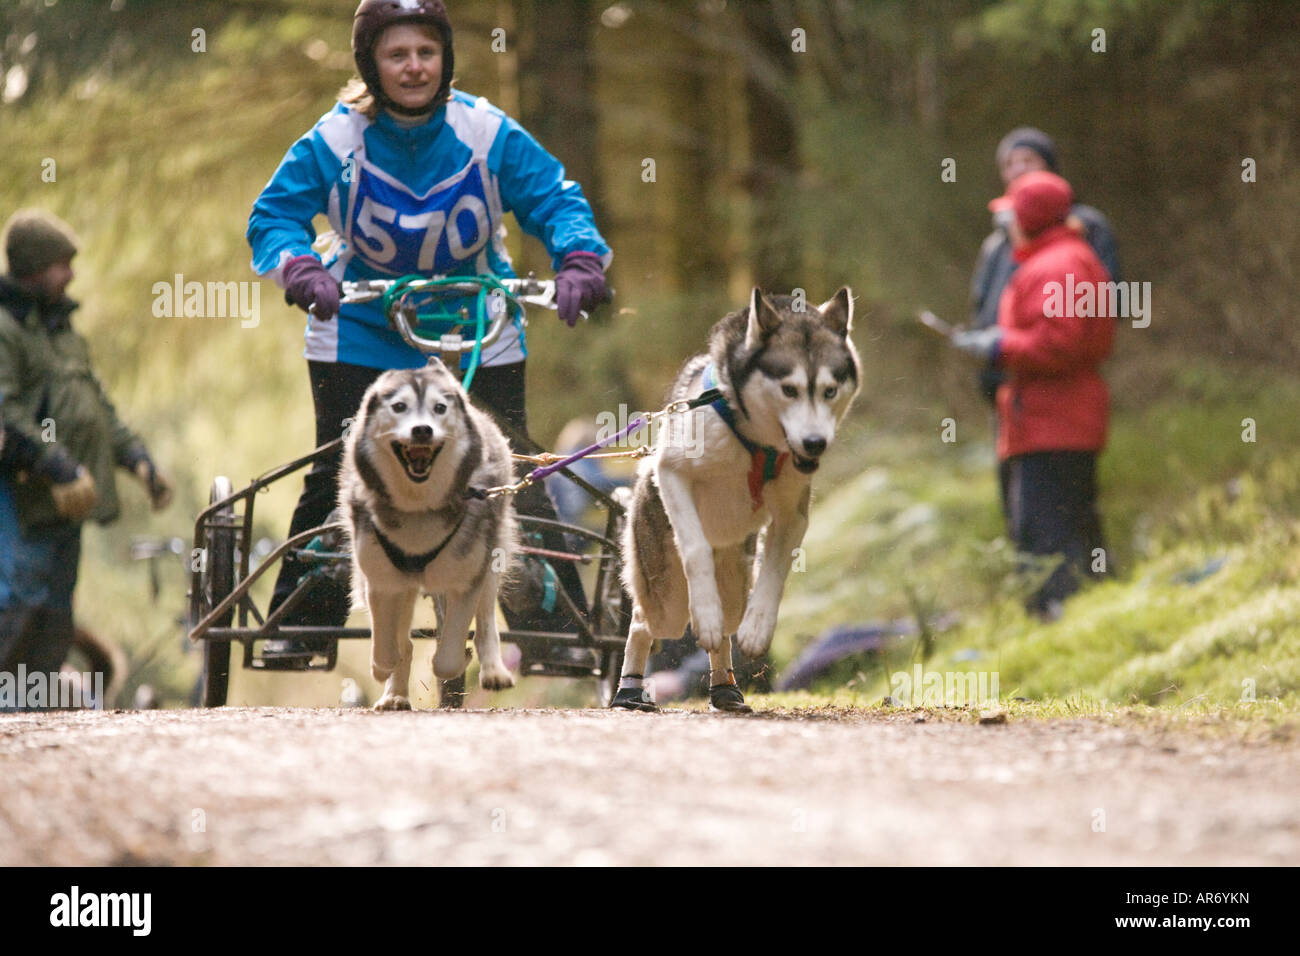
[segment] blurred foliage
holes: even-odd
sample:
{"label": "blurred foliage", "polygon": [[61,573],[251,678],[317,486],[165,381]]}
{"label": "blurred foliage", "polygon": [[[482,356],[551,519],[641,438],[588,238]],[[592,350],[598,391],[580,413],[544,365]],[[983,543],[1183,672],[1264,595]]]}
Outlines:
{"label": "blurred foliage", "polygon": [[[1103,511],[1126,574],[1179,541],[1249,548],[1255,521],[1284,525],[1297,506],[1280,449],[1298,438],[1290,377],[1300,356],[1297,324],[1300,178],[1296,163],[1300,6],[1290,2],[1038,0],[774,0],[770,3],[549,0],[459,0],[453,4],[459,85],[509,107],[573,168],[591,168],[593,199],[615,251],[616,306],[571,336],[548,313],[531,316],[528,401],[534,436],[547,443],[572,416],[656,405],[679,362],[701,347],[711,323],[741,302],[755,279],[798,282],[816,302],[847,282],[859,296],[856,338],[866,366],[865,391],[818,483],[819,569],[792,579],[780,646],[837,621],[907,615],[915,602],[1014,616],[989,543],[999,536],[986,407],[974,393],[972,368],[911,322],[918,306],[963,321],[971,266],[988,224],[985,202],[1000,189],[991,154],[1011,126],[1036,123],[1055,135],[1064,175],[1115,223],[1126,279],[1153,283],[1152,327],[1121,330],[1109,372],[1116,414],[1110,451],[1102,458]],[[131,534],[185,535],[217,472],[239,482],[309,448],[313,425],[301,347],[301,316],[264,282],[257,329],[230,320],[154,318],[152,287],[178,274],[208,282],[252,279],[243,236],[248,209],[288,146],[325,111],[352,70],[347,15],[354,4],[324,0],[11,0],[0,7],[0,213],[38,203],[70,220],[84,239],[73,294],[86,302],[79,319],[118,406],[179,480],[178,504],[156,518],[130,490],[123,522],[89,535],[79,616],[124,643],[174,701],[189,678],[173,640],[184,581],[178,567],[160,604],[147,609],[143,570],[123,559]],[[297,490],[291,481],[259,502],[259,535],[281,536]],[[509,245],[520,268],[547,272],[545,252],[513,228]],[[1245,511],[1221,489],[1246,473],[1268,511]],[[957,446],[938,442],[939,421],[957,421]],[[491,30],[509,24],[506,53],[492,51]],[[591,97],[592,121],[575,122],[577,96]],[[1258,443],[1239,440],[1245,417],[1258,422]],[[1258,182],[1242,182],[1243,158],[1256,161]],[[956,160],[957,182],[940,180],[943,159]],[[1106,30],[1106,53],[1091,51],[1095,29]],[[56,182],[41,180],[44,159],[56,160]],[[560,18],[583,35],[564,45]],[[982,633],[1002,633],[1004,621],[988,618]],[[310,699],[330,703],[326,680]],[[796,142],[774,150],[790,126]]]}

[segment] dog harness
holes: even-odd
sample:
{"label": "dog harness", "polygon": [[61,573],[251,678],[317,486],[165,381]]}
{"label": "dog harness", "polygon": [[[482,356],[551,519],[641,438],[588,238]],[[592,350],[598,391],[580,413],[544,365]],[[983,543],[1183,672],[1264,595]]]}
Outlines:
{"label": "dog harness", "polygon": [[415,555],[404,552],[381,532],[377,525],[371,522],[371,528],[389,560],[398,571],[408,574],[419,574],[441,553],[458,531],[468,512],[466,508],[444,540],[430,551]]}
{"label": "dog harness", "polygon": [[[763,504],[763,486],[778,477],[786,460],[790,457],[788,452],[779,452],[774,448],[757,444],[744,436],[738,429],[734,413],[727,402],[724,395],[711,402],[711,406],[750,455],[751,463],[747,479],[753,510],[757,511]],[[702,384],[706,390],[715,390],[718,384],[714,366],[711,362],[704,370]]]}

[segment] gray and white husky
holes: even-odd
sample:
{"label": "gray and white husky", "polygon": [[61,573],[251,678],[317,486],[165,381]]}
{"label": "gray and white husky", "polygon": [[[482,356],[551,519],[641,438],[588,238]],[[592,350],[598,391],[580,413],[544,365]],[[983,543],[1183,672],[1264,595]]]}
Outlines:
{"label": "gray and white husky", "polygon": [[467,495],[467,489],[505,485],[514,479],[508,442],[488,415],[473,406],[458,380],[435,358],[423,369],[384,372],[367,390],[344,445],[339,502],[351,540],[354,606],[366,605],[372,621],[371,674],[386,684],[375,710],[411,709],[408,692],[412,652],[410,630],[415,603],[421,591],[440,597],[438,646],[433,659],[434,675],[443,680],[463,674],[467,664],[466,642],[471,620],[476,618],[475,643],[479,656],[481,686],[493,690],[511,687],[515,681],[501,658],[495,612],[499,585],[517,548],[517,528],[510,495],[484,499]]}
{"label": "gray and white husky", "polygon": [[[670,392],[670,401],[693,398],[716,386],[723,399],[668,419],[669,427],[660,429],[654,452],[640,467],[624,535],[624,581],[635,602],[620,686],[610,706],[641,710],[656,709],[641,683],[653,640],[681,638],[689,619],[697,642],[710,653],[712,708],[731,711],[749,710],[732,676],[730,634],[747,657],[760,658],[771,645],[784,584],[808,523],[811,479],[859,388],[860,360],[849,336],[853,314],[852,294],[846,286],[820,307],[795,310],[802,301],[753,289],[749,306],[722,319],[710,332],[708,353],[687,360]],[[753,571],[758,532],[765,531],[757,577]]]}

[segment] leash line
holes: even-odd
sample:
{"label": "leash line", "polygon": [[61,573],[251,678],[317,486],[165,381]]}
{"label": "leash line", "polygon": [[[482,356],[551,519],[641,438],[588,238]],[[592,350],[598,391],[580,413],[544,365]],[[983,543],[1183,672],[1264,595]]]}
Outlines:
{"label": "leash line", "polygon": [[514,454],[511,458],[540,465],[513,484],[484,489],[468,487],[464,497],[484,500],[503,495],[517,494],[529,486],[570,465],[585,458],[643,457],[651,453],[649,446],[641,446],[630,451],[598,453],[600,449],[665,416],[684,413],[712,403],[723,397],[720,389],[714,387],[691,399],[681,399],[670,403],[661,410],[641,415],[614,434],[567,456],[561,456],[550,452],[532,456]]}
{"label": "leash line", "polygon": [[[627,451],[597,453],[585,456],[592,459],[619,458],[636,458],[643,457],[651,453],[652,449],[648,446],[644,445]],[[560,461],[564,457],[555,453],[546,452],[534,455],[512,453],[511,457],[517,461],[523,461],[540,465],[545,465]]]}

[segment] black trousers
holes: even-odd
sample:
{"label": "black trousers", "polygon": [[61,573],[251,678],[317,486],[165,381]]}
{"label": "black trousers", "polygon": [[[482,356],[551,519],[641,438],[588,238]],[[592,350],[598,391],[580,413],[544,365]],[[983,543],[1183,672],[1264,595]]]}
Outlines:
{"label": "black trousers", "polygon": [[[1009,536],[1021,552],[1036,556],[1064,555],[1065,559],[1027,603],[1028,610],[1040,613],[1046,611],[1050,602],[1061,601],[1079,589],[1082,578],[1100,576],[1092,570],[1095,549],[1106,549],[1096,504],[1096,452],[1057,451],[1031,453],[1012,457],[1001,463],[999,473]],[[1110,555],[1104,554],[1106,570],[1110,571]]]}
{"label": "black trousers", "polygon": [[[365,391],[384,370],[349,364],[308,361],[315,415],[317,447],[341,436],[345,420],[356,417]],[[471,399],[480,408],[526,435],[525,361],[509,365],[477,368],[471,387]],[[304,477],[304,487],[288,529],[291,536],[325,523],[337,503],[341,454],[314,465]],[[285,616],[284,625],[344,626],[350,609],[349,585],[323,578],[315,580],[312,593]],[[568,618],[536,608],[525,610],[509,591],[502,591],[502,607],[511,629],[572,631]],[[534,484],[515,497],[517,513],[557,520],[555,509],[542,484]],[[270,606],[272,612],[288,597],[308,568],[288,558],[281,565]],[[580,579],[572,563],[560,561],[554,567],[561,585],[581,610],[587,610]],[[568,550],[561,533],[551,532],[543,536],[542,546],[553,550]]]}
{"label": "black trousers", "polygon": [[25,665],[27,674],[57,672],[65,660],[74,642],[75,628],[71,609],[48,606],[14,607],[0,611],[0,671],[16,675],[19,663]]}

